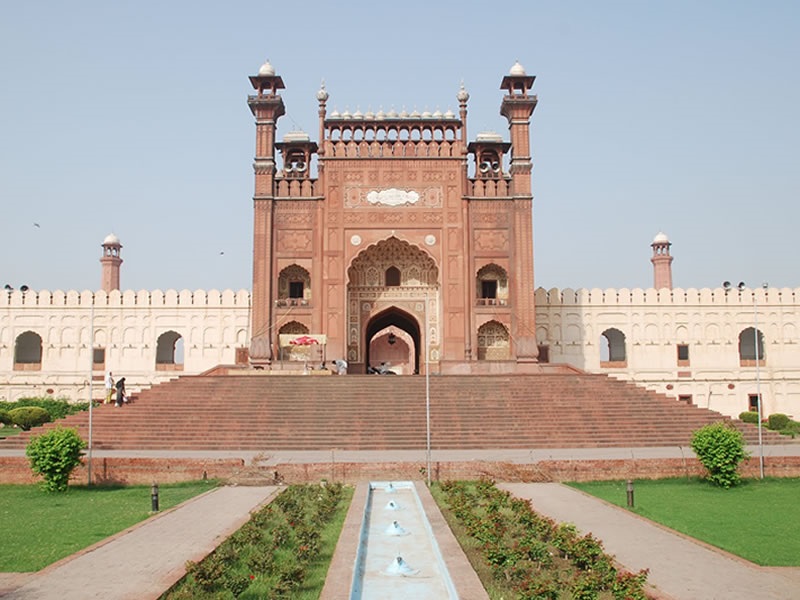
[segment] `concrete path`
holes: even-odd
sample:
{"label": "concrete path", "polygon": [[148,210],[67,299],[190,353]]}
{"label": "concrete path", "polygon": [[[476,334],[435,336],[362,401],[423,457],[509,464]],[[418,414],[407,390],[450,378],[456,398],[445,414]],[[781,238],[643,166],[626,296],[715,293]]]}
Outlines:
{"label": "concrete path", "polygon": [[[141,600],[156,599],[183,576],[185,561],[192,560],[196,561],[205,556],[249,519],[250,513],[268,500],[278,488],[270,487],[221,487],[186,502],[133,528],[34,574],[17,576],[16,583],[24,582],[21,586],[0,596],[9,600]],[[4,585],[11,587],[15,580],[9,578]]]}
{"label": "concrete path", "polygon": [[800,569],[786,568],[763,568],[675,533],[652,523],[628,511],[601,501],[572,488],[555,483],[537,483],[533,484],[498,484],[517,497],[531,500],[534,510],[559,522],[573,523],[584,534],[591,533],[602,541],[604,548],[629,570],[635,572],[649,567],[648,582],[663,593],[662,598],[676,600],[788,600],[800,597]]}

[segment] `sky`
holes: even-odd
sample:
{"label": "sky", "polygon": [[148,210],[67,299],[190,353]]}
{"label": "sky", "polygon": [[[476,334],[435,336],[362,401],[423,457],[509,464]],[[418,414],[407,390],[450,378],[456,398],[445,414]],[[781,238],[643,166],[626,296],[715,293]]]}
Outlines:
{"label": "sky", "polygon": [[282,94],[288,113],[279,120],[279,136],[300,128],[318,142],[317,91],[323,78],[330,97],[327,110],[454,110],[461,81],[470,93],[468,127],[470,140],[480,131],[496,131],[508,140],[508,124],[500,114],[501,80],[517,59],[535,79],[539,102],[532,119],[535,284],[547,288],[633,288],[653,286],[650,243],[660,230],[670,236],[675,288],[717,288],[723,280],[794,288],[800,286],[796,234],[800,221],[800,70],[800,3],[792,1],[534,1],[276,2],[272,1],[52,1],[2,3],[0,14],[0,283],[40,290],[99,289],[101,242],[111,231],[121,239],[123,289],[250,289],[252,274],[252,210],[255,125],[245,99],[252,89],[248,80],[267,58],[287,85]]}

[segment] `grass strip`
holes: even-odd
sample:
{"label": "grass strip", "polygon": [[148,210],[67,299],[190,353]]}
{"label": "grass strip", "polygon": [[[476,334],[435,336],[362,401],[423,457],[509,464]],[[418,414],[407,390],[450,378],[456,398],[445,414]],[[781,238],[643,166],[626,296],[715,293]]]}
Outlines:
{"label": "grass strip", "polygon": [[[0,485],[0,572],[32,572],[40,569],[138,523],[150,517],[151,501],[151,486],[102,487],[70,486],[65,493],[49,493],[42,491],[38,485]],[[159,504],[162,511],[215,487],[216,482],[206,481],[159,485]]]}
{"label": "grass strip", "polygon": [[[741,485],[728,489],[716,487],[701,479],[682,479],[638,480],[634,482],[634,505],[633,512],[682,533],[727,551],[762,566],[800,566],[800,536],[789,534],[800,520],[800,506],[797,501],[800,496],[800,478],[786,478],[746,479]],[[608,502],[623,507],[627,506],[626,481],[605,481],[573,483],[569,485]]]}

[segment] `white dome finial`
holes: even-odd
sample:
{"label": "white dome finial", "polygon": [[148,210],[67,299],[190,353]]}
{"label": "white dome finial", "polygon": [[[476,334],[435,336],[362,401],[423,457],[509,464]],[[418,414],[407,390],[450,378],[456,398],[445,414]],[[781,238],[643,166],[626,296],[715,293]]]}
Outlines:
{"label": "white dome finial", "polygon": [[104,239],[102,243],[103,246],[121,246],[120,239],[113,233],[109,233]]}
{"label": "white dome finial", "polygon": [[258,74],[260,76],[275,76],[275,71],[268,58],[260,68]]}
{"label": "white dome finial", "polygon": [[328,100],[329,96],[328,92],[326,91],[324,79],[322,79],[320,88],[317,93],[317,97],[318,101],[322,102],[326,102]]}
{"label": "white dome finial", "polygon": [[524,68],[518,60],[517,60],[510,70],[508,75],[515,76],[526,76],[526,72]]}

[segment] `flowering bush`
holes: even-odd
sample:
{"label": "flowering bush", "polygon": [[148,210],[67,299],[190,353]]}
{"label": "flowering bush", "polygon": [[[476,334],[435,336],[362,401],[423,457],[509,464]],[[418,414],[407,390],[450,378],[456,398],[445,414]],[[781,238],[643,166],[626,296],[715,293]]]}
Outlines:
{"label": "flowering bush", "polygon": [[446,507],[463,527],[467,534],[477,542],[484,561],[493,579],[491,585],[515,594],[514,598],[522,600],[559,600],[566,591],[570,598],[581,600],[645,600],[646,571],[632,574],[616,569],[612,560],[604,551],[601,542],[589,534],[582,537],[572,524],[559,524],[534,512],[528,501],[513,498],[509,493],[497,489],[491,481],[484,480],[477,482],[446,482],[441,485]]}

